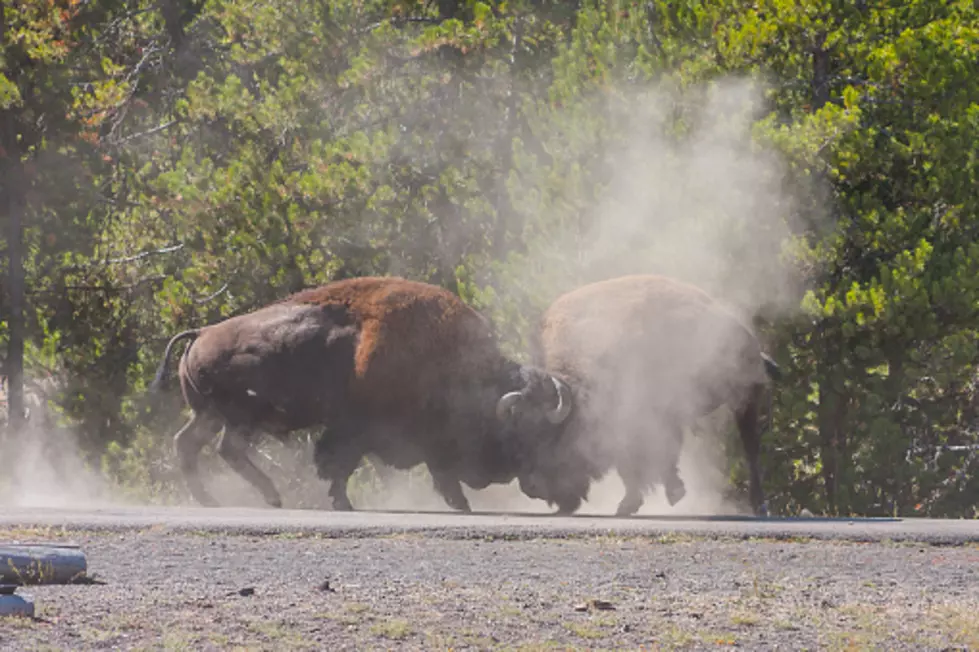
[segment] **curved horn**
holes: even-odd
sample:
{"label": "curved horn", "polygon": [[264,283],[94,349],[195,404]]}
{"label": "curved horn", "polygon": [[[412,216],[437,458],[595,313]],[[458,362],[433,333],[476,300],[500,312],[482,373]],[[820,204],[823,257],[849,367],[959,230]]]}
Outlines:
{"label": "curved horn", "polygon": [[546,413],[546,416],[549,422],[556,425],[562,423],[569,415],[571,411],[573,403],[573,396],[570,387],[562,381],[552,376],[551,379],[557,391],[558,397],[558,403],[555,409]]}
{"label": "curved horn", "polygon": [[514,391],[506,394],[501,397],[497,404],[496,415],[499,420],[506,420],[511,410],[523,397],[522,392]]}

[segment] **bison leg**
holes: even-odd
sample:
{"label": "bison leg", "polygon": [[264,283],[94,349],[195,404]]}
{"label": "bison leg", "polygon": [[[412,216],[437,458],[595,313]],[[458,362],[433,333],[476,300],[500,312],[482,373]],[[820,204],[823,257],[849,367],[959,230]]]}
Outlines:
{"label": "bison leg", "polygon": [[520,475],[518,480],[521,491],[530,498],[544,500],[550,506],[557,505],[558,509],[554,514],[565,516],[570,515],[577,511],[589,492],[590,479],[586,476],[573,473],[566,468],[552,469],[548,468],[544,469],[538,468],[528,473],[524,472]]}
{"label": "bison leg", "polygon": [[678,465],[683,443],[683,429],[679,421],[670,419],[663,423],[661,427],[661,433],[662,439],[657,442],[657,452],[656,461],[658,480],[663,486],[666,498],[670,506],[674,506],[685,497],[686,493],[685,485],[679,474]]}
{"label": "bison leg", "polygon": [[467,513],[471,512],[471,507],[467,498],[465,496],[460,481],[457,476],[453,473],[442,470],[438,470],[428,467],[432,476],[435,490],[439,493],[450,507],[456,510]]}
{"label": "bison leg", "polygon": [[756,385],[750,392],[749,400],[736,412],[736,420],[749,469],[750,481],[750,500],[756,516],[768,516],[768,509],[763,489],[759,456],[760,452],[759,406],[763,389],[762,385]]}
{"label": "bison leg", "polygon": [[556,515],[570,515],[576,512],[589,494],[591,480],[585,472],[574,468],[573,464],[568,468],[560,469],[560,474],[557,481],[553,486],[554,490],[552,502],[557,504],[557,508]]}
{"label": "bison leg", "polygon": [[629,460],[624,460],[616,466],[626,488],[626,494],[620,502],[616,511],[616,516],[630,516],[636,513],[644,503],[644,489],[651,483],[648,477],[650,471],[645,463],[630,456]]}
{"label": "bison leg", "polygon": [[685,484],[679,475],[678,465],[680,449],[682,442],[682,430],[677,428],[676,432],[672,434],[671,443],[665,447],[659,461],[659,481],[663,485],[665,496],[670,506],[674,506],[686,496]]}
{"label": "bison leg", "polygon": [[432,477],[435,490],[439,493],[450,507],[456,510],[467,513],[472,512],[469,502],[465,496],[458,475],[449,469],[453,467],[448,463],[435,460],[430,459],[426,464]]}
{"label": "bison leg", "polygon": [[282,506],[282,500],[280,495],[271,479],[254,464],[248,455],[249,441],[249,431],[227,425],[218,445],[218,453],[229,465],[236,472],[260,492],[268,505],[278,508]]}
{"label": "bison leg", "polygon": [[580,507],[583,501],[582,495],[569,495],[567,496],[563,496],[556,501],[558,508],[554,514],[562,516],[569,516],[575,513]]}
{"label": "bison leg", "polygon": [[357,439],[347,437],[342,433],[330,431],[323,433],[317,442],[314,451],[314,462],[316,466],[318,476],[330,483],[329,495],[335,511],[352,511],[353,507],[347,493],[347,486],[349,479],[358,467],[364,454],[363,446],[357,445]]}
{"label": "bison leg", "polygon": [[204,445],[216,435],[220,425],[220,421],[210,415],[199,413],[195,411],[189,420],[174,437],[174,449],[182,475],[192,496],[200,505],[208,507],[215,507],[219,504],[204,487],[199,471],[198,462],[198,457]]}
{"label": "bison leg", "polygon": [[679,502],[686,494],[685,486],[679,475],[678,464],[683,435],[683,430],[674,420],[657,421],[659,428],[653,431],[655,439],[648,441],[646,432],[639,433],[630,440],[626,455],[619,460],[617,467],[626,489],[626,494],[618,506],[616,514],[620,516],[628,516],[636,513],[644,503],[644,495],[657,481],[663,484],[668,503],[672,506]]}

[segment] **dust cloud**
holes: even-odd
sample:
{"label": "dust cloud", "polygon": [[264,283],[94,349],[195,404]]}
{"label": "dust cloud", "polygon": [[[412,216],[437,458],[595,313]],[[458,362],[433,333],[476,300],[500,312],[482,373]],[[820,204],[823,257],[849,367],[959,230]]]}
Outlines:
{"label": "dust cloud", "polygon": [[[566,122],[560,114],[546,125],[551,139],[564,143],[554,168],[567,171],[566,182],[556,194],[553,171],[522,170],[522,192],[529,197],[551,196],[547,203],[530,204],[535,234],[525,266],[512,274],[510,283],[497,288],[499,295],[531,291],[548,302],[584,284],[632,274],[661,274],[691,283],[710,293],[748,327],[759,314],[770,320],[795,313],[801,293],[784,259],[785,247],[795,230],[796,200],[786,180],[786,167],[776,152],[752,134],[756,121],[767,113],[762,85],[747,79],[729,78],[681,91],[667,86],[605,90],[589,107],[590,119],[582,118],[580,105],[569,109]],[[641,513],[702,514],[744,512],[747,505],[730,500],[723,440],[734,421],[723,409],[720,419],[706,419],[707,431],[697,437],[685,432],[679,472],[688,493],[675,507],[669,507],[660,487],[647,495]],[[682,333],[676,342],[647,341],[642,349],[665,351],[676,345],[678,354],[665,365],[689,376],[715,374],[739,336],[722,327],[693,342]],[[616,397],[616,404],[597,407],[616,424],[610,430],[636,431],[633,414],[661,388],[651,387],[648,369],[630,369],[629,360],[619,361],[617,374],[632,374],[624,384],[630,395]],[[582,512],[613,513],[625,490],[619,477],[613,471],[594,485]],[[638,334],[595,314],[574,326],[581,341],[629,339]],[[625,444],[631,434],[600,434],[607,452]],[[500,505],[543,503],[518,499],[516,494]],[[695,403],[701,396],[674,396],[673,400]],[[654,338],[647,323],[642,325],[648,338]]]}
{"label": "dust cloud", "polygon": [[[799,293],[781,259],[785,241],[793,234],[795,203],[785,184],[785,166],[777,154],[752,136],[755,121],[764,115],[764,87],[748,80],[732,78],[684,91],[654,87],[610,93],[594,111],[604,115],[601,121],[613,134],[557,134],[576,147],[563,154],[570,170],[575,159],[600,158],[593,175],[575,178],[562,189],[565,195],[549,202],[557,207],[583,205],[581,210],[554,209],[537,217],[539,233],[532,261],[522,273],[525,277],[540,271],[542,259],[550,263],[543,274],[547,288],[535,288],[554,297],[585,283],[635,273],[665,274],[697,285],[749,318],[761,308],[776,316],[796,310]],[[549,179],[533,177],[533,170],[527,170],[523,191],[538,194]],[[603,180],[608,179],[603,191],[590,198],[588,191]]]}
{"label": "dust cloud", "polygon": [[21,429],[17,442],[7,440],[0,444],[0,460],[3,460],[4,472],[0,480],[0,507],[17,508],[49,508],[90,509],[133,504],[117,494],[114,488],[97,469],[86,463],[70,432],[62,429],[44,429],[34,426]]}
{"label": "dust cloud", "polygon": [[[786,180],[786,166],[775,150],[753,135],[758,120],[769,112],[764,99],[766,88],[757,81],[732,77],[680,90],[668,85],[610,87],[559,112],[550,107],[530,119],[538,136],[549,144],[546,160],[518,156],[510,178],[511,199],[527,233],[527,254],[510,258],[504,276],[492,283],[498,297],[534,297],[539,310],[562,294],[588,283],[639,273],[661,274],[691,283],[708,292],[750,328],[756,315],[770,320],[796,313],[801,289],[784,259],[785,247],[798,227],[796,199]],[[671,508],[659,487],[646,496],[640,514],[712,514],[748,512],[745,501],[731,499],[723,439],[734,423],[729,412],[721,410],[721,415],[698,424],[709,426],[698,436],[685,432],[679,467],[688,494]],[[361,501],[376,509],[448,509],[427,480],[413,473],[391,472],[383,486],[375,486]],[[544,502],[527,498],[515,482],[466,493],[475,511],[550,511]],[[692,374],[699,369],[709,373],[733,343],[726,331],[717,331],[686,358],[670,361]],[[592,485],[589,498],[579,513],[613,513],[624,493],[622,481],[614,471]],[[637,369],[634,395],[623,397],[618,408],[602,410],[620,423],[629,419],[631,409],[649,399],[650,389]],[[473,225],[462,219],[444,238],[455,243],[474,237]],[[630,338],[630,332],[602,336]]]}
{"label": "dust cloud", "polygon": [[[724,515],[745,513],[746,509],[726,499],[728,486],[726,474],[721,468],[725,461],[718,453],[718,449],[702,438],[687,436],[680,459],[679,470],[686,483],[687,493],[683,500],[671,507],[659,489],[647,495],[644,505],[637,513],[643,515]],[[426,473],[391,470],[384,483],[365,493],[351,492],[351,500],[359,509],[418,511],[451,511],[434,489]],[[462,486],[474,512],[490,512],[544,514],[555,511],[543,501],[530,498],[521,491],[517,481],[505,485],[497,484],[478,491]],[[613,515],[624,493],[624,487],[618,475],[614,471],[592,485],[588,499],[576,513],[583,515]]]}
{"label": "dust cloud", "polygon": [[[508,276],[493,285],[499,296],[531,294],[548,302],[585,283],[638,273],[662,274],[695,284],[721,301],[748,326],[759,312],[769,319],[790,314],[798,307],[799,291],[782,260],[783,246],[794,230],[795,203],[785,184],[785,168],[776,153],[751,136],[756,121],[766,113],[763,85],[732,77],[682,91],[666,86],[614,88],[567,110],[567,115],[547,113],[545,123],[536,125],[542,137],[561,144],[548,167],[517,163],[510,192],[530,235],[525,265],[510,260]],[[726,514],[747,512],[745,501],[731,499],[724,442],[733,420],[722,409],[720,418],[705,419],[702,433],[685,432],[678,469],[688,494],[671,508],[659,487],[648,493],[639,514]],[[351,483],[350,498],[360,509],[449,510],[421,466],[410,472],[387,470],[382,480],[358,490],[356,480]],[[551,512],[543,501],[528,498],[515,483],[465,491],[475,511]],[[612,514],[624,494],[622,479],[613,471],[594,484],[580,514]],[[732,342],[717,332],[713,341],[702,341],[695,357],[671,362],[685,367],[709,370]],[[625,398],[611,416],[617,421],[628,420],[632,408],[649,398],[640,376],[636,377],[636,394]],[[454,232],[444,234],[450,242],[466,241],[473,226],[461,219]],[[566,171],[563,181],[555,181],[555,171]],[[535,204],[533,198],[545,196],[550,200]]]}

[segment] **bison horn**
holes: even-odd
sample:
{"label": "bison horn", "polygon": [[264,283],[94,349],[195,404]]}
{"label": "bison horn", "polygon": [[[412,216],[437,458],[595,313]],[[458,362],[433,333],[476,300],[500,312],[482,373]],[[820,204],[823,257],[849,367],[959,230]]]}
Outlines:
{"label": "bison horn", "polygon": [[502,421],[507,419],[511,410],[523,397],[522,392],[514,391],[503,395],[498,402],[496,412],[497,418]]}
{"label": "bison horn", "polygon": [[569,415],[572,409],[573,397],[570,387],[562,381],[552,376],[551,379],[557,391],[558,397],[558,403],[555,409],[547,413],[547,418],[550,423],[556,425],[562,423]]}

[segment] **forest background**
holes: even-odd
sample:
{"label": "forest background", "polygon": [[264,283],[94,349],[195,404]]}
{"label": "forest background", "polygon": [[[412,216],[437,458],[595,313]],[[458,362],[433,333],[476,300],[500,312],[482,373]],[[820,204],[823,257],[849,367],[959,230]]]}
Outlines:
{"label": "forest background", "polygon": [[[631,273],[666,273],[701,285],[752,323],[785,374],[773,393],[771,428],[762,447],[766,484],[775,512],[979,517],[979,401],[976,372],[979,293],[979,5],[971,0],[474,1],[314,0],[6,0],[0,26],[0,202],[3,272],[0,336],[9,416],[3,430],[1,492],[23,479],[27,451],[51,462],[79,459],[108,483],[151,501],[179,500],[184,491],[169,448],[179,424],[179,395],[168,396],[168,410],[147,415],[144,392],[168,338],[177,332],[239,314],[309,285],[365,274],[396,274],[445,286],[491,317],[509,352],[523,358],[528,329],[541,309],[561,293],[590,281]],[[744,481],[736,439],[726,437],[732,480]]]}

